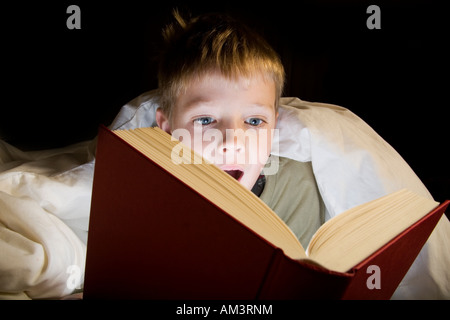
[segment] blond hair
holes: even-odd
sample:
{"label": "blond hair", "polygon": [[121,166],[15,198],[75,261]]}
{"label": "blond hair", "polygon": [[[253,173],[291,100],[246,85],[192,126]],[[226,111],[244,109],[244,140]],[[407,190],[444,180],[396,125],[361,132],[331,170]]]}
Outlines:
{"label": "blond hair", "polygon": [[179,94],[188,87],[190,81],[200,78],[216,70],[229,79],[237,79],[241,77],[250,78],[256,76],[261,76],[266,80],[271,80],[275,84],[276,94],[275,108],[278,108],[278,101],[282,93],[285,75],[283,66],[278,55],[264,39],[244,25],[228,16],[217,14],[208,14],[186,20],[180,15],[178,11],[174,10],[175,21],[162,30],[165,43],[160,59],[158,74],[158,83],[160,94],[160,106],[165,114],[170,117],[172,108]]}

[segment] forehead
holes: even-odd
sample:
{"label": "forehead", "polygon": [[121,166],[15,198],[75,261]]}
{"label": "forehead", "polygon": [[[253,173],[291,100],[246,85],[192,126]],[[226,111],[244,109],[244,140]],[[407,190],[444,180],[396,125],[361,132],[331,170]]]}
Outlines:
{"label": "forehead", "polygon": [[261,107],[275,109],[276,90],[274,82],[260,76],[248,78],[246,77],[239,77],[235,79],[230,79],[218,74],[208,74],[208,75],[195,79],[186,85],[179,94],[176,101],[176,107],[187,111],[193,108],[203,108],[223,106],[231,106],[236,104],[242,107],[246,106],[253,107]]}

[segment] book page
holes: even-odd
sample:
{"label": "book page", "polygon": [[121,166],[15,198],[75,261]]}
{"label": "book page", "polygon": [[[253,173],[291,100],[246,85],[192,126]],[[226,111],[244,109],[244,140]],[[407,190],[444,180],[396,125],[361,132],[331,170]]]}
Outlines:
{"label": "book page", "polygon": [[342,272],[346,272],[369,256],[428,213],[439,204],[435,201],[422,197],[410,191],[404,189],[351,209],[326,222],[316,233],[312,238],[308,248],[309,257],[328,269]]}

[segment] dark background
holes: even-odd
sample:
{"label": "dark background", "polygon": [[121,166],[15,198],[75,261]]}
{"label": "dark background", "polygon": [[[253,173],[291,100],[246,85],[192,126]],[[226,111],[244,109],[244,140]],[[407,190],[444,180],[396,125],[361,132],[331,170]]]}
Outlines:
{"label": "dark background", "polygon": [[[443,6],[434,1],[359,1],[343,0],[250,2],[246,1],[207,2],[191,1],[61,1],[26,1],[4,4],[0,8],[2,42],[0,138],[25,150],[58,147],[93,138],[100,123],[109,125],[121,106],[143,92],[156,87],[156,56],[160,41],[160,29],[169,21],[172,7],[187,8],[194,14],[213,11],[226,11],[245,21],[263,34],[281,56],[287,72],[287,82],[284,96],[295,96],[305,100],[337,104],[352,110],[370,125],[403,156],[438,201],[450,198],[450,171],[447,158],[449,136],[447,111],[448,71],[448,19]],[[67,6],[77,3],[81,10],[81,30],[70,30],[66,28]],[[381,10],[381,30],[370,30],[365,26],[369,14],[365,11],[370,4],[377,4]]]}

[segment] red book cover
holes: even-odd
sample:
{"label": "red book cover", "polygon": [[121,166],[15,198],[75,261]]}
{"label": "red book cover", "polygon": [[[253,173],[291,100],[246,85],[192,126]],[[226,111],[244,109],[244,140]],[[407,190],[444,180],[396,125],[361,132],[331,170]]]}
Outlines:
{"label": "red book cover", "polygon": [[[362,262],[353,268],[354,278],[341,299],[389,299],[392,295],[416,258],[441,217],[450,203],[450,200],[447,200],[411,226],[402,232],[373,254]],[[368,267],[375,266],[379,267],[379,282],[380,288],[371,288],[367,283],[372,273]]]}
{"label": "red book cover", "polygon": [[[333,272],[307,262],[293,260],[284,255],[282,250],[278,249],[161,167],[105,127],[101,127],[98,138],[87,249],[84,291],[84,299],[294,299],[389,298],[415,258],[448,204],[442,205],[363,262],[348,273]],[[366,273],[366,266],[377,263],[381,269],[382,290],[367,290],[366,279],[371,275]],[[392,267],[394,271],[390,276],[385,272]]]}
{"label": "red book cover", "polygon": [[231,217],[215,205],[153,162],[106,128],[102,128],[99,133],[94,178],[86,262],[84,298],[195,299],[252,299],[256,297],[275,250],[271,245]]}
{"label": "red book cover", "polygon": [[[331,271],[319,266],[303,261],[294,261],[280,252],[277,264],[272,267],[272,272],[266,281],[265,286],[258,298],[263,299],[335,299],[358,300],[368,299],[373,300],[390,299],[396,289],[422,248],[431,233],[448,206],[450,202],[447,200],[368,257],[348,272],[342,273]],[[377,277],[378,287],[374,286],[373,277]]]}

